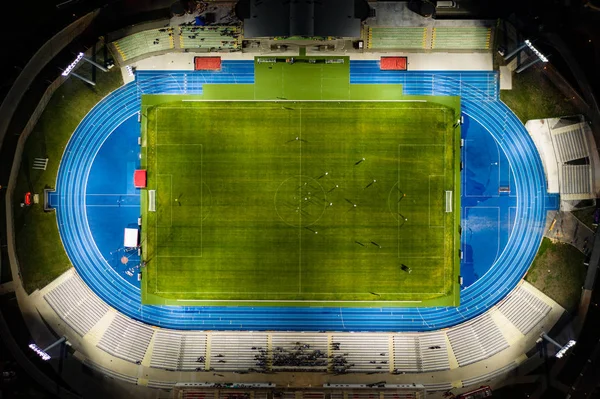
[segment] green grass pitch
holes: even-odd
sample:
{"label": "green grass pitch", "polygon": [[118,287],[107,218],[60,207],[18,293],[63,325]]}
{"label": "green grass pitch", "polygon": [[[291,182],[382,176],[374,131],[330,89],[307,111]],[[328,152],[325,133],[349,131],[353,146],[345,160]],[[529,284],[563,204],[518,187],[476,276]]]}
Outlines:
{"label": "green grass pitch", "polygon": [[[190,305],[397,306],[457,306],[459,302],[458,272],[459,266],[459,132],[452,126],[457,117],[453,108],[432,102],[415,100],[382,102],[266,101],[179,101],[146,107],[142,132],[142,166],[148,170],[148,189],[142,193],[142,238],[143,258],[142,301],[146,304]],[[156,190],[156,212],[148,211],[148,190]]]}

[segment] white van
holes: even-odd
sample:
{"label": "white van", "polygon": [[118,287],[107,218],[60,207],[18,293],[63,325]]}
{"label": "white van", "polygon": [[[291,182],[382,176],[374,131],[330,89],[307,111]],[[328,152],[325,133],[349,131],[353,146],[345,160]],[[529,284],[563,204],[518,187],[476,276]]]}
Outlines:
{"label": "white van", "polygon": [[436,4],[436,8],[456,8],[457,6],[456,2],[454,1],[437,1]]}

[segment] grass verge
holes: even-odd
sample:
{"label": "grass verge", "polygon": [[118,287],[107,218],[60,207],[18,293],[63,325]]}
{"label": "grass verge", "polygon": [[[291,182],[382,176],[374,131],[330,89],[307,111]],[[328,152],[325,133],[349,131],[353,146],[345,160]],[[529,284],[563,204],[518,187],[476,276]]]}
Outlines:
{"label": "grass verge", "polygon": [[581,291],[586,275],[586,269],[583,263],[584,259],[584,255],[574,247],[568,244],[557,242],[553,242],[549,238],[544,238],[541,246],[526,276],[525,280],[536,287],[569,311],[574,311],[579,302]]}
{"label": "grass verge", "polygon": [[[107,73],[97,72],[96,86],[91,87],[78,79],[71,77],[55,92],[26,143],[20,168],[14,198],[14,214],[17,251],[20,269],[25,289],[29,293],[46,285],[72,266],[62,246],[54,213],[43,212],[43,190],[47,187],[54,187],[61,158],[70,137],[80,122],[96,103],[108,94],[123,84],[120,71],[115,68]],[[20,207],[24,193],[29,191],[40,195],[40,203],[29,207]],[[45,171],[31,169],[34,158],[48,158],[49,162]],[[86,64],[77,71],[84,76],[90,76],[90,66]]]}
{"label": "grass verge", "polygon": [[543,73],[535,68],[531,68],[519,74],[514,73],[512,79],[512,90],[502,90],[500,94],[501,99],[519,118],[524,123],[530,120],[570,115],[578,113],[577,109],[570,98],[565,97]]}

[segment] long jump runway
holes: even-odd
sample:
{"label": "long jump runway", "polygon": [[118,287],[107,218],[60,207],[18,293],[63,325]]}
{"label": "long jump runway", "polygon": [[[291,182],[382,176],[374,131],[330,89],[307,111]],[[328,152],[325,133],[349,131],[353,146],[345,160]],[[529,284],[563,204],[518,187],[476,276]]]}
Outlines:
{"label": "long jump runway", "polygon": [[[137,118],[142,93],[200,94],[204,83],[254,83],[253,61],[225,61],[221,72],[172,71],[168,72],[138,72],[135,81],[116,90],[100,102],[82,121],[70,140],[60,165],[55,198],[59,230],[66,250],[77,271],[92,290],[111,306],[131,317],[153,325],[176,329],[358,331],[425,331],[449,327],[479,315],[494,305],[513,289],[531,264],[541,241],[546,212],[558,199],[546,196],[545,176],[537,150],[521,122],[499,99],[497,74],[493,72],[402,72],[380,71],[377,61],[351,61],[350,83],[403,83],[404,94],[445,95],[462,95],[463,129],[465,167],[463,171],[463,228],[462,245],[465,256],[461,269],[465,281],[461,296],[461,306],[456,308],[385,308],[187,307],[141,306],[139,285],[135,277],[123,274],[140,260],[122,248],[122,228],[137,223],[139,195],[127,180],[135,163],[138,131]],[[101,163],[113,156],[113,169],[104,170]],[[511,187],[508,192],[498,192],[501,186]]]}

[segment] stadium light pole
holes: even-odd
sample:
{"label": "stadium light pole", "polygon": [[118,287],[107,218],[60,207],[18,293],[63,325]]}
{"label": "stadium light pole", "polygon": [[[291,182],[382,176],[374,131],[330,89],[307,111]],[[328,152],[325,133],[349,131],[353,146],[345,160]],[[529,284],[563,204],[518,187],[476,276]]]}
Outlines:
{"label": "stadium light pole", "polygon": [[108,72],[108,69],[90,59],[84,56],[82,59],[83,61],[87,62],[96,67],[104,72]]}
{"label": "stadium light pole", "polygon": [[569,340],[568,343],[563,346],[551,338],[544,332],[541,336],[542,338],[551,343],[560,350],[555,354],[556,359],[557,358],[562,358],[570,348],[576,344],[576,340]]}
{"label": "stadium light pole", "polygon": [[47,352],[51,349],[65,342],[67,338],[63,336],[59,339],[44,349],[40,349],[37,345],[33,343],[29,345],[29,348],[45,361],[46,361],[52,358],[51,357]]}
{"label": "stadium light pole", "polygon": [[78,63],[83,60],[91,63],[99,67],[106,72],[106,69],[102,67],[90,60],[86,59],[84,53],[80,52],[77,56],[74,61],[69,64],[63,71],[62,74],[65,78],[71,75],[95,87],[96,83],[82,76],[75,73],[74,70]]}
{"label": "stadium light pole", "polygon": [[533,45],[531,41],[527,39],[524,41],[524,45],[528,47],[534,54],[531,60],[524,64],[518,65],[515,71],[516,73],[520,73],[524,71],[533,65],[541,61],[545,63],[548,62],[548,58],[543,54],[535,47]]}
{"label": "stadium light pole", "polygon": [[504,55],[504,60],[507,61],[515,55],[520,51],[524,49],[528,45],[525,43],[523,43],[520,45],[512,51],[505,56]]}

